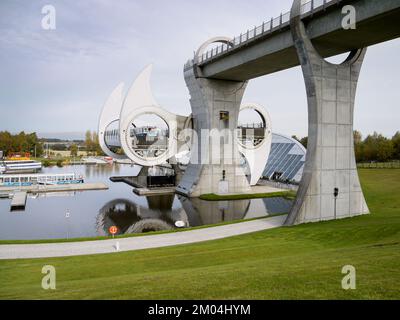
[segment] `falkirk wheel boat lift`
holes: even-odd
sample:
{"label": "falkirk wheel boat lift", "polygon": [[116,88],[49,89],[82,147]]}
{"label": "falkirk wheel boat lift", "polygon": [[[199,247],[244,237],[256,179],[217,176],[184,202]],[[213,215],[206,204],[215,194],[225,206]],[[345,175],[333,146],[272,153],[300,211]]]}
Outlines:
{"label": "falkirk wheel boat lift", "polygon": [[[236,194],[251,193],[264,171],[271,151],[272,134],[270,117],[263,106],[256,104],[242,104],[242,98],[249,79],[262,75],[262,71],[248,68],[241,57],[229,57],[218,65],[221,70],[231,63],[233,71],[222,71],[215,77],[209,77],[213,66],[205,70],[204,63],[216,56],[219,64],[220,55],[231,52],[240,56],[242,48],[249,48],[250,35],[247,31],[247,38],[232,39],[224,37],[214,38],[204,43],[185,65],[184,72],[185,81],[190,93],[191,115],[185,116],[173,114],[162,107],[154,100],[150,86],[151,65],[144,69],[123,98],[123,84],[118,85],[105,103],[99,122],[99,138],[102,149],[108,156],[118,159],[128,159],[142,167],[139,177],[149,185],[172,186],[175,193],[188,197],[198,197],[204,194]],[[335,65],[325,61],[309,38],[303,17],[313,19],[314,15],[307,16],[300,0],[295,0],[286,22],[281,19],[277,28],[271,23],[267,32],[264,24],[257,39],[257,28],[251,36],[258,41],[266,41],[275,34],[289,31],[292,47],[284,58],[288,65],[278,67],[282,69],[301,65],[306,86],[309,118],[308,148],[304,168],[294,204],[286,219],[285,225],[291,225],[350,217],[369,213],[360,184],[356,167],[353,140],[353,119],[355,94],[359,75],[366,49],[354,48],[345,62]],[[247,109],[256,111],[262,121],[256,125],[248,126],[238,123],[239,113]],[[273,67],[266,64],[263,56],[259,66],[268,69],[264,74],[272,73]],[[325,6],[323,12],[338,10],[333,4],[340,1],[333,1]],[[223,45],[206,52],[207,47],[218,42]],[[237,72],[243,72],[242,78]],[[269,31],[268,37],[263,35]]]}
{"label": "falkirk wheel boat lift", "polygon": [[[123,83],[117,86],[105,103],[99,121],[99,139],[102,150],[109,156],[115,159],[128,159],[142,168],[134,183],[130,177],[112,178],[112,181],[123,181],[139,187],[173,187],[177,193],[189,197],[197,197],[205,193],[231,194],[251,191],[251,187],[256,185],[264,172],[271,148],[272,139],[271,122],[268,112],[260,105],[254,103],[241,105],[238,111],[227,105],[221,110],[214,112],[216,118],[207,129],[199,126],[200,119],[198,115],[183,116],[170,113],[159,105],[153,97],[150,85],[152,65],[148,65],[139,75],[129,90],[125,98],[123,98]],[[237,124],[238,113],[252,110],[259,121],[239,126]]]}

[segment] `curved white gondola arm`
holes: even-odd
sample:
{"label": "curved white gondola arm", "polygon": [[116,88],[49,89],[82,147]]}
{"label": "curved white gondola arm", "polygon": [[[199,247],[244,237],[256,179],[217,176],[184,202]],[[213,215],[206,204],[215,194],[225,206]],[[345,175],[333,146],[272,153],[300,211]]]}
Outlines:
{"label": "curved white gondola arm", "polygon": [[241,105],[240,111],[247,109],[252,109],[259,113],[263,119],[265,126],[265,133],[264,140],[258,145],[254,147],[249,148],[244,146],[237,140],[239,153],[242,153],[248,163],[251,175],[250,184],[253,186],[257,184],[262,175],[268,160],[271,149],[272,139],[272,133],[271,120],[268,112],[261,105],[254,103],[249,103]]}
{"label": "curved white gondola arm", "polygon": [[[119,128],[121,144],[125,153],[133,162],[143,166],[153,166],[162,164],[175,155],[178,148],[178,134],[187,118],[173,114],[162,108],[154,99],[151,88],[150,81],[152,70],[152,65],[148,65],[138,76],[131,87],[125,99],[121,110]],[[143,158],[138,156],[132,148],[130,137],[129,138],[131,125],[136,118],[144,114],[153,114],[159,116],[168,125],[169,135],[167,152],[160,156],[155,158]]]}
{"label": "curved white gondola arm", "polygon": [[119,118],[124,119],[135,110],[145,106],[159,106],[154,97],[152,93],[150,82],[153,67],[152,63],[142,70],[130,88],[121,108]]}
{"label": "curved white gondola arm", "polygon": [[100,116],[99,121],[98,131],[99,139],[99,143],[101,148],[105,154],[116,159],[126,159],[126,156],[117,154],[110,150],[105,141],[105,135],[107,127],[112,123],[119,120],[119,116],[121,111],[122,103],[122,97],[124,85],[123,83],[120,83],[113,91],[105,103]]}

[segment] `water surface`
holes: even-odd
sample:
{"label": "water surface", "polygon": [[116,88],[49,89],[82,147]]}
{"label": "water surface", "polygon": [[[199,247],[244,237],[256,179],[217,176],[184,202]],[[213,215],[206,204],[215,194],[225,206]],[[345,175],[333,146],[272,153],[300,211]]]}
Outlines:
{"label": "water surface", "polygon": [[110,186],[110,190],[61,193],[51,193],[28,197],[25,211],[10,211],[10,199],[0,199],[0,240],[69,238],[103,236],[108,235],[108,228],[113,225],[117,226],[120,234],[139,233],[163,230],[168,230],[183,226],[190,227],[220,223],[226,221],[255,218],[275,214],[289,212],[293,201],[282,198],[273,198],[246,200],[209,202],[198,199],[190,199],[175,195],[141,197],[134,194],[131,187],[123,183],[113,183],[108,179],[113,176],[133,176],[139,172],[140,167],[114,164],[110,165],[71,166],[60,168],[55,167],[43,169],[42,173],[71,173],[84,174],[86,182],[103,182]]}

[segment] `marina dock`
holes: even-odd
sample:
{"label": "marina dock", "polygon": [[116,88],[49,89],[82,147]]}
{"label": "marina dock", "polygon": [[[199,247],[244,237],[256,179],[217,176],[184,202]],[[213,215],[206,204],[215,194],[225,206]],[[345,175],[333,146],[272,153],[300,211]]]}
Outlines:
{"label": "marina dock", "polygon": [[132,177],[126,176],[128,177],[112,177],[109,179],[113,182],[120,182],[125,183],[132,187],[132,191],[136,194],[140,196],[146,196],[167,195],[173,194],[177,191],[175,187],[173,187],[148,188],[144,185],[145,183],[144,179],[147,177]]}
{"label": "marina dock", "polygon": [[0,194],[4,193],[4,194],[17,191],[24,191],[27,193],[42,193],[55,192],[78,191],[88,191],[103,190],[107,190],[110,188],[106,184],[102,183],[82,183],[80,184],[76,184],[54,185],[35,185],[29,186],[7,187],[0,187]]}
{"label": "marina dock", "polygon": [[18,191],[16,192],[15,192],[11,201],[11,207],[10,205],[11,211],[12,211],[25,209],[27,197],[27,192],[25,191]]}
{"label": "marina dock", "polygon": [[138,195],[141,196],[147,196],[166,195],[175,194],[176,190],[176,188],[174,187],[154,188],[149,189],[144,187],[140,188],[133,187],[133,192]]}

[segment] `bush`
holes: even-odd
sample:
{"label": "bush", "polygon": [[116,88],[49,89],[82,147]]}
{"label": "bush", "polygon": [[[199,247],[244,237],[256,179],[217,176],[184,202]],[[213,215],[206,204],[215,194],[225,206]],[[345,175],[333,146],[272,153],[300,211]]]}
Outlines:
{"label": "bush", "polygon": [[49,167],[51,164],[49,160],[44,160],[42,163],[43,166],[45,167]]}

